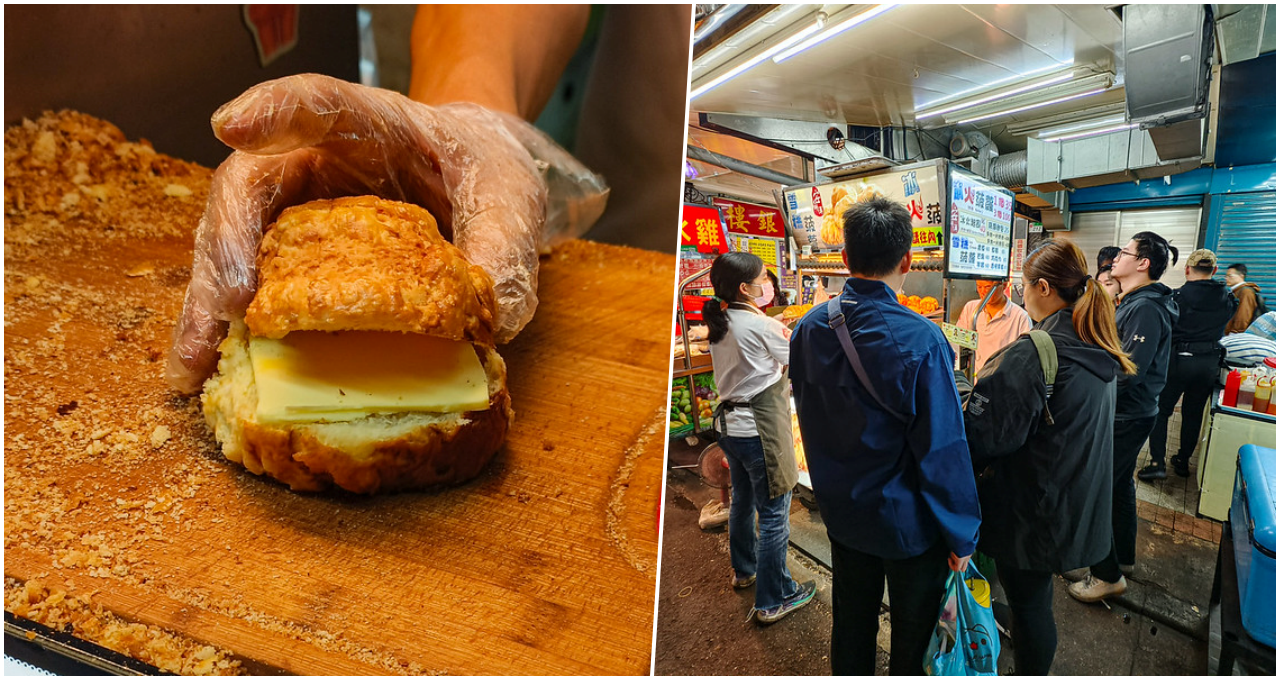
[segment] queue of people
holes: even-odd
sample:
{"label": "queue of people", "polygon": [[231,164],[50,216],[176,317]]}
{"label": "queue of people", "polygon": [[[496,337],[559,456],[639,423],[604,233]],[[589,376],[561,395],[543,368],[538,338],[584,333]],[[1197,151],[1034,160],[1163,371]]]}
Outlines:
{"label": "queue of people", "polygon": [[[982,310],[971,301],[960,318],[979,318],[978,372],[971,390],[954,371],[954,352],[937,325],[901,305],[895,299],[911,266],[912,227],[909,212],[889,199],[860,201],[844,214],[844,261],[851,275],[840,294],[806,314],[791,332],[756,308],[774,298],[762,260],[744,252],[722,255],[711,268],[716,297],[706,305],[712,356],[723,399],[715,419],[735,483],[729,531],[734,588],[757,584],[754,617],[763,624],[779,620],[813,600],[813,583],[797,584],[786,570],[787,510],[794,466],[784,388],[789,379],[816,498],[832,547],[832,671],[839,674],[873,675],[881,601],[886,581],[891,603],[890,674],[919,674],[949,570],[963,572],[976,549],[993,558],[1010,607],[1016,673],[1048,674],[1059,639],[1052,611],[1052,576],[1067,576],[1070,596],[1087,603],[1122,594],[1135,564],[1137,522],[1134,474],[1141,446],[1151,439],[1153,462],[1140,477],[1161,477],[1167,418],[1180,397],[1187,412],[1203,407],[1216,373],[1216,341],[1238,310],[1231,289],[1213,280],[1217,259],[1209,250],[1197,250],[1186,261],[1187,284],[1175,292],[1158,280],[1178,258],[1178,250],[1153,231],[1136,234],[1124,247],[1100,253],[1093,275],[1081,249],[1067,240],[1048,240],[1027,256],[1017,289],[1025,311],[997,290]],[[1198,438],[1199,418],[1184,417],[1182,443],[1171,462],[1182,475]],[[994,283],[979,282],[983,298]]]}

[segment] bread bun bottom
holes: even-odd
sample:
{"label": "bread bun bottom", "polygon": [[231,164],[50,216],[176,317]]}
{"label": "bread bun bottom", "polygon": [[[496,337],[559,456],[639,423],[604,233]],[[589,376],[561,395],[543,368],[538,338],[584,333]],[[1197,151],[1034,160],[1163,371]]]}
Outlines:
{"label": "bread bun bottom", "polygon": [[407,413],[372,415],[353,421],[324,423],[261,424],[256,421],[257,391],[248,349],[248,330],[243,322],[234,322],[221,346],[218,370],[205,384],[201,399],[205,416],[226,457],[254,473],[277,479],[296,491],[322,491],[335,486],[356,493],[369,494],[460,483],[476,477],[501,446],[513,418],[506,382],[505,364],[494,348],[475,346],[488,379],[489,409],[459,413]]}

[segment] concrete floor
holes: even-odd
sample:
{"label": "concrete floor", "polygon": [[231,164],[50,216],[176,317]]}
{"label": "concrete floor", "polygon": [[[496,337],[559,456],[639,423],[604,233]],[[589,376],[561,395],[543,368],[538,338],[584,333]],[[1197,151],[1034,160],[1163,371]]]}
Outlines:
{"label": "concrete floor", "polygon": [[[729,585],[727,534],[701,531],[697,526],[698,511],[707,501],[719,498],[719,491],[703,486],[691,471],[670,470],[667,481],[655,662],[656,674],[792,674],[829,674],[830,581],[829,546],[823,547],[825,532],[818,514],[793,501],[791,568],[796,579],[815,578],[820,585],[816,602],[771,627],[761,627],[745,620],[751,605],[751,590],[733,591]],[[1208,669],[1208,603],[1216,556],[1216,544],[1139,519],[1138,565],[1128,593],[1110,605],[1084,605],[1069,598],[1064,581],[1056,582],[1054,608],[1059,634],[1059,644],[1052,675],[1204,675]],[[693,462],[702,446],[689,447],[673,441],[669,465]],[[1001,674],[1013,673],[1012,642],[1002,638]],[[888,620],[881,629],[882,649],[887,649]],[[882,652],[879,674],[887,670],[887,654]]]}

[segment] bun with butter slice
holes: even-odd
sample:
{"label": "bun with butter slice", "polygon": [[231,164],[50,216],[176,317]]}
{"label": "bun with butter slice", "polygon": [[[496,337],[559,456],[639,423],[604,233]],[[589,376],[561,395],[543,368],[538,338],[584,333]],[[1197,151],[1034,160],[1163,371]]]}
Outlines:
{"label": "bun with butter slice", "polygon": [[335,486],[361,494],[458,483],[476,476],[502,445],[512,419],[504,362],[494,348],[495,297],[490,277],[441,236],[432,215],[419,206],[366,196],[317,201],[286,209],[264,235],[258,254],[258,289],[242,321],[233,322],[223,343],[217,373],[205,383],[201,405],[225,456],[253,472],[276,478],[298,491],[317,491]]}

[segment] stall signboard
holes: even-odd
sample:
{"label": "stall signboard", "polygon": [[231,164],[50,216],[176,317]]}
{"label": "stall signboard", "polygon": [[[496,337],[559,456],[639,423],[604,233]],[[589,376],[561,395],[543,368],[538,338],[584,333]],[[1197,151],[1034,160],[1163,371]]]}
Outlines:
{"label": "stall signboard", "polygon": [[1022,272],[1026,254],[1027,243],[1028,239],[1022,238],[1014,238],[1013,243],[1012,263],[1010,270],[1010,276],[1018,276]]}
{"label": "stall signboard", "polygon": [[959,346],[967,348],[976,351],[978,347],[978,332],[965,329],[953,324],[942,322],[939,325],[946,339]]}
{"label": "stall signboard", "polygon": [[946,245],[944,271],[946,276],[952,278],[1007,278],[1010,272],[1013,226],[1014,197],[1011,191],[954,166],[951,168],[948,198],[949,226]]}
{"label": "stall signboard", "polygon": [[738,252],[747,252],[755,255],[763,261],[768,269],[772,270],[776,275],[780,273],[779,269],[784,263],[781,240],[768,238],[757,238],[737,235],[730,232],[729,237],[731,249]]}
{"label": "stall signboard", "polygon": [[779,283],[782,288],[799,292],[800,284],[799,274],[795,272],[781,274],[779,278]]}
{"label": "stall signboard", "polygon": [[945,166],[940,161],[927,161],[860,178],[828,184],[806,186],[785,190],[783,200],[793,233],[799,246],[808,246],[815,250],[828,250],[844,248],[842,214],[855,203],[881,195],[901,203],[911,212],[913,228],[913,252],[943,248],[942,236],[944,223],[942,201]]}
{"label": "stall signboard", "polygon": [[691,295],[702,294],[711,295],[713,290],[709,277],[709,268],[714,260],[710,258],[704,258],[681,256],[679,260],[679,280],[683,281],[703,270],[708,270],[708,272],[692,282],[686,287],[684,293]]}
{"label": "stall signboard", "polygon": [[786,235],[781,214],[776,208],[744,203],[716,197],[712,203],[722,210],[728,233],[759,237],[782,239]]}
{"label": "stall signboard", "polygon": [[680,245],[682,250],[689,250],[704,254],[721,254],[729,251],[729,246],[719,208],[700,205],[683,204]]}

